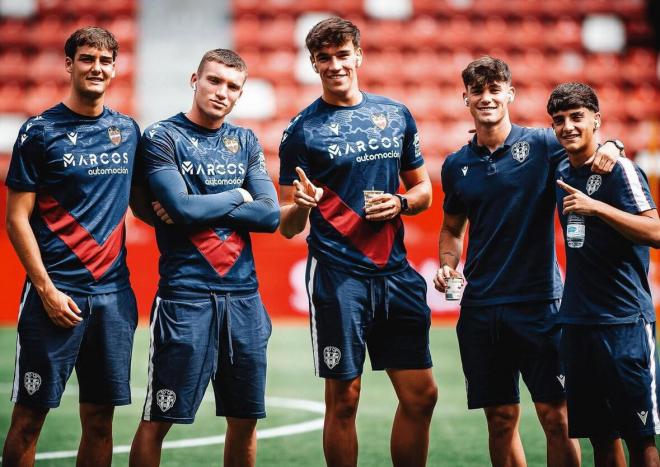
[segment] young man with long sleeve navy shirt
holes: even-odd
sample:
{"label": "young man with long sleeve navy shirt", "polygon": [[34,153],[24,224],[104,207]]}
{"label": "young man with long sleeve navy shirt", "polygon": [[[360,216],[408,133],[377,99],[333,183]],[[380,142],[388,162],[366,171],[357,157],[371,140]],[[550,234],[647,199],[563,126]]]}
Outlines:
{"label": "young man with long sleeve navy shirt", "polygon": [[271,323],[259,296],[249,231],[274,232],[279,224],[279,209],[275,190],[266,169],[263,151],[252,131],[229,124],[224,120],[240,96],[247,76],[247,66],[236,53],[222,48],[206,52],[191,80],[194,97],[191,109],[150,126],[143,134],[143,161],[145,176],[155,199],[154,208],[160,219],[155,226],[160,253],[160,282],[151,317],[151,342],[147,394],[142,420],[132,444],[130,465],[159,465],[162,441],[173,423],[192,423],[209,381],[214,385],[217,415],[226,417],[228,425],[223,465],[254,465],[256,452],[256,420],[265,417],[264,398],[267,342],[271,332]]}

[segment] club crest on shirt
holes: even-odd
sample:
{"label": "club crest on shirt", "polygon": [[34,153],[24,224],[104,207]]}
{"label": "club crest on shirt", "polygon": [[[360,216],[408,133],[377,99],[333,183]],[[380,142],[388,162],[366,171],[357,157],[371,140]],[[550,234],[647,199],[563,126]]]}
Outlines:
{"label": "club crest on shirt", "polygon": [[341,358],[341,351],[336,347],[330,346],[326,346],[323,351],[323,357],[325,363],[329,369],[333,369],[339,362]]}
{"label": "club crest on shirt", "polygon": [[29,395],[32,395],[38,391],[41,385],[42,380],[39,374],[32,372],[26,372],[24,375],[24,386]]}
{"label": "club crest on shirt", "polygon": [[223,143],[224,145],[231,153],[236,154],[239,150],[239,142],[237,138],[233,136],[228,136],[223,138]]}
{"label": "club crest on shirt", "polygon": [[601,175],[599,175],[595,174],[590,176],[587,181],[586,189],[588,195],[591,195],[599,189],[602,183],[602,179]]}
{"label": "club crest on shirt", "polygon": [[374,124],[378,128],[381,130],[385,129],[388,123],[387,118],[384,114],[380,113],[382,114],[372,114],[371,119]]}
{"label": "club crest on shirt", "polygon": [[513,145],[511,149],[512,157],[517,161],[521,163],[525,161],[529,154],[530,148],[530,144],[526,141],[518,141]]}
{"label": "club crest on shirt", "polygon": [[122,138],[121,133],[119,129],[118,128],[113,126],[108,128],[108,135],[110,140],[112,144],[117,145],[121,144]]}
{"label": "club crest on shirt", "polygon": [[162,412],[166,412],[173,407],[176,400],[176,395],[174,391],[167,389],[160,389],[156,394],[156,401],[158,406]]}

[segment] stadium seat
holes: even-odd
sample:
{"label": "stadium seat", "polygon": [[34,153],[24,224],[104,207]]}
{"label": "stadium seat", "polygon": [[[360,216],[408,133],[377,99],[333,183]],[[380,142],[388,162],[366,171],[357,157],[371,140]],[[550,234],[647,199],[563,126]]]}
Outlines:
{"label": "stadium seat", "polygon": [[259,46],[263,49],[294,49],[294,32],[295,22],[289,15],[279,15],[272,19],[261,21],[260,30],[257,35],[259,39]]}
{"label": "stadium seat", "polygon": [[633,48],[629,53],[624,56],[622,70],[622,79],[632,84],[653,83],[658,83],[659,71],[657,67],[658,59],[658,54],[649,49],[639,48]]}
{"label": "stadium seat", "polygon": [[234,43],[235,47],[239,50],[246,48],[254,48],[259,47],[259,43],[261,28],[261,23],[259,19],[256,15],[242,15],[236,19],[233,25]]}
{"label": "stadium seat", "polygon": [[0,18],[0,42],[3,48],[23,48],[28,45],[26,39],[29,33],[28,21],[22,19],[4,18]]}
{"label": "stadium seat", "polygon": [[545,30],[543,36],[545,39],[545,47],[557,50],[561,52],[567,49],[573,49],[578,50],[581,46],[581,26],[576,19],[566,16],[558,18],[557,22],[549,23],[549,28]]}
{"label": "stadium seat", "polygon": [[26,88],[25,95],[23,102],[23,112],[28,115],[38,115],[45,109],[49,108],[60,102],[66,95],[68,87],[59,86],[54,82],[45,82]]}
{"label": "stadium seat", "polygon": [[25,86],[18,82],[11,82],[7,83],[2,79],[0,77],[0,82],[7,84],[0,84],[0,113],[13,113],[17,114],[26,113],[23,105],[25,97]]}
{"label": "stadium seat", "polygon": [[26,80],[26,70],[28,70],[28,59],[20,49],[9,49],[0,53],[0,83],[4,83],[12,81],[22,82]]}
{"label": "stadium seat", "polygon": [[610,82],[618,84],[621,80],[620,72],[621,68],[618,55],[602,53],[603,54],[591,54],[586,57],[582,81],[586,81],[596,86]]}

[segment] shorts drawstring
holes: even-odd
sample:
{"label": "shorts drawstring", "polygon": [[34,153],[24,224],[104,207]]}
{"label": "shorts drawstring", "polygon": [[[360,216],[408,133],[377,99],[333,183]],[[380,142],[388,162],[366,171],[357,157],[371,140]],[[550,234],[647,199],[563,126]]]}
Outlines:
{"label": "shorts drawstring", "polygon": [[213,321],[214,333],[213,337],[214,341],[213,344],[214,348],[213,369],[213,378],[215,379],[216,374],[218,365],[219,353],[220,331],[220,321],[218,317],[219,312],[219,308],[217,300],[217,297],[215,293],[211,293],[211,298],[213,305],[214,312]]}
{"label": "shorts drawstring", "polygon": [[383,277],[384,289],[384,303],[385,319],[388,320],[389,318],[389,288],[388,281],[386,277]]}
{"label": "shorts drawstring", "polygon": [[231,366],[234,362],[233,359],[233,349],[231,327],[231,323],[230,300],[231,295],[228,292],[225,296],[225,320],[227,331],[228,354]]}

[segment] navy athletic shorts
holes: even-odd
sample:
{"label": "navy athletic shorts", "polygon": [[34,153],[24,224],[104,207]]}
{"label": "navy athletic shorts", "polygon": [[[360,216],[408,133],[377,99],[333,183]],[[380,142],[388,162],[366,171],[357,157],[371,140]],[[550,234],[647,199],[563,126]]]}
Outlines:
{"label": "navy athletic shorts", "polygon": [[566,369],[566,381],[569,429],[570,436],[574,438],[600,437],[609,438],[634,438],[660,434],[660,415],[658,411],[658,391],[656,374],[659,363],[655,345],[655,323],[648,323],[640,317],[636,323],[605,325],[564,325],[560,346],[562,360]]}
{"label": "navy athletic shorts", "polygon": [[267,345],[272,329],[270,319],[257,291],[246,295],[231,294],[217,295],[213,294],[195,299],[166,295],[162,291],[155,297],[151,317],[151,341],[149,361],[147,393],[142,419],[178,423],[192,423],[210,380],[213,385],[216,404],[216,415],[241,418],[257,419],[266,417],[265,404],[266,356]]}
{"label": "navy athletic shorts", "polygon": [[432,367],[429,345],[430,310],[426,303],[426,282],[412,267],[408,266],[402,271],[391,275],[369,277],[354,275],[326,266],[309,255],[306,273],[306,280],[310,309],[310,326],[316,376],[342,380],[354,379],[362,373],[365,355],[368,350],[373,370],[394,369],[426,369]]}
{"label": "navy athletic shorts", "polygon": [[467,391],[468,409],[519,403],[519,377],[521,374],[534,402],[547,402],[565,399],[565,377],[559,359],[560,326],[556,323],[559,303],[553,301],[517,303],[474,307],[462,306],[457,326],[457,334]]}
{"label": "navy athletic shorts", "polygon": [[79,385],[79,403],[119,406],[131,404],[130,381],[131,358],[134,334],[137,323],[137,310],[135,296],[130,288],[113,293],[83,296],[67,293],[76,303],[81,311],[83,320],[73,328],[58,327],[49,318],[38,294],[30,282],[26,282],[22,296],[18,321],[15,369],[11,401],[21,404],[41,408],[58,408],[67,381],[75,367]]}

